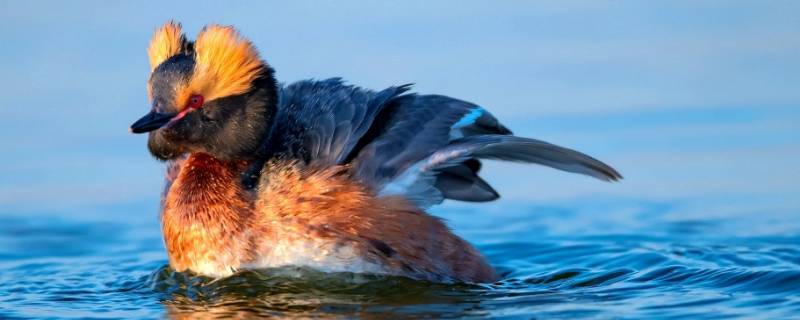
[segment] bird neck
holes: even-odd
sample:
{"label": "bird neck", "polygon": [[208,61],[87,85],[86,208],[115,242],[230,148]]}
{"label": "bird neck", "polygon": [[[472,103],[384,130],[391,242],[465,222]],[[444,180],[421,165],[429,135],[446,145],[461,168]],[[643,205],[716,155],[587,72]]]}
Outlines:
{"label": "bird neck", "polygon": [[258,182],[263,166],[270,157],[269,153],[271,140],[274,131],[276,115],[278,111],[278,85],[274,77],[274,70],[265,63],[263,69],[262,76],[254,81],[253,85],[255,89],[251,91],[247,99],[247,103],[253,105],[259,105],[264,113],[263,121],[267,124],[265,129],[259,135],[256,147],[252,150],[243,158],[251,161],[249,166],[245,168],[240,176],[240,181],[246,190],[252,190]]}
{"label": "bird neck", "polygon": [[274,70],[265,63],[262,67],[261,76],[254,80],[252,84],[253,88],[247,97],[247,103],[250,105],[258,105],[263,107],[259,108],[263,113],[262,121],[266,122],[267,128],[262,135],[262,139],[269,135],[277,112],[278,102],[278,85],[276,80],[274,77]]}

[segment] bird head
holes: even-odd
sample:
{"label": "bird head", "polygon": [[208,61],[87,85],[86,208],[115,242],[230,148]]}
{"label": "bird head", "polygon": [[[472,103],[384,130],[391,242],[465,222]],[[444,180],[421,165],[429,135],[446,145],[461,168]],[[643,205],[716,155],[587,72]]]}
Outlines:
{"label": "bird head", "polygon": [[156,31],[147,50],[151,67],[151,71],[147,86],[151,105],[150,112],[131,125],[130,131],[134,133],[149,132],[148,147],[151,153],[160,160],[174,159],[186,153],[195,152],[207,153],[220,159],[236,159],[250,156],[258,148],[269,131],[276,106],[277,85],[273,76],[273,71],[259,56],[255,47],[230,26],[209,25],[202,30],[194,42],[187,40],[179,24],[170,21]]}

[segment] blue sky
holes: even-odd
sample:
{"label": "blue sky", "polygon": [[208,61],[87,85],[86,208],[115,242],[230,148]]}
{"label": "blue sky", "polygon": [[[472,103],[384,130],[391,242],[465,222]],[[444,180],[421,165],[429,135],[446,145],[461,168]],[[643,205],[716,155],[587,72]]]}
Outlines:
{"label": "blue sky", "polygon": [[800,154],[800,1],[674,1],[654,2],[622,1],[492,2],[488,1],[322,2],[126,2],[96,1],[65,2],[0,1],[0,145],[0,209],[37,212],[78,211],[88,207],[140,202],[154,206],[160,189],[161,166],[146,153],[144,137],[128,135],[126,127],[148,109],[145,90],[148,69],[145,48],[154,28],[171,18],[181,22],[192,37],[206,23],[234,24],[259,47],[281,81],[341,76],[352,83],[371,88],[413,82],[418,92],[447,94],[483,105],[521,135],[535,137],[583,150],[618,167],[627,179],[621,184],[609,185],[542,168],[492,164],[486,174],[508,200],[555,201],[598,195],[655,199],[752,196],[781,201],[759,201],[793,210],[800,207],[789,195],[800,192],[800,170],[795,162]]}

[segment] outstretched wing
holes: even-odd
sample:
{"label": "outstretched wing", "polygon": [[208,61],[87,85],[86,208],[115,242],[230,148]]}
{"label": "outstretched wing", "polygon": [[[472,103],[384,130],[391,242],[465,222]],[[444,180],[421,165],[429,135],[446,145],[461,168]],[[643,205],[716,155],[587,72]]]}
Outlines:
{"label": "outstretched wing", "polygon": [[344,84],[339,77],[320,81],[309,80],[298,82],[282,88],[279,94],[279,104],[270,144],[271,156],[281,156],[299,159],[322,166],[341,164],[346,160],[362,136],[370,129],[376,116],[390,100],[408,90],[409,85],[393,87],[376,92]]}
{"label": "outstretched wing", "polygon": [[577,173],[591,176],[604,181],[615,181],[623,178],[616,170],[604,163],[583,153],[538,140],[506,135],[475,135],[456,140],[414,164],[402,172],[382,193],[388,194],[401,193],[421,207],[425,207],[439,203],[447,196],[447,192],[451,192],[448,187],[436,183],[438,176],[475,159],[489,159],[538,164],[569,172]]}
{"label": "outstretched wing", "polygon": [[[510,130],[501,125],[490,113],[474,104],[440,95],[420,95],[411,94],[393,99],[365,140],[366,145],[354,160],[355,173],[363,182],[379,188],[393,180],[405,169],[456,139],[477,134],[511,134]],[[476,173],[481,164],[473,162],[471,167],[466,165],[457,171]]]}
{"label": "outstretched wing", "polygon": [[560,147],[538,140],[516,137],[485,109],[471,103],[443,96],[410,94],[393,99],[376,121],[373,128],[363,139],[364,146],[353,161],[354,176],[384,195],[403,195],[422,207],[439,203],[445,199],[468,201],[490,201],[499,197],[498,193],[478,175],[481,166],[480,159],[491,159],[532,163],[549,166],[557,169],[589,175],[607,181],[622,178],[613,168],[580,152]]}
{"label": "outstretched wing", "polygon": [[448,199],[467,201],[490,201],[499,197],[498,193],[478,175],[481,166],[480,159],[493,159],[541,164],[565,171],[580,173],[610,181],[622,178],[613,168],[582,153],[538,140],[516,137],[485,109],[471,103],[439,95],[403,94],[409,89],[409,85],[393,87],[376,92],[345,84],[338,78],[319,81],[302,81],[282,88],[279,95],[279,107],[264,159],[277,158],[298,159],[315,166],[350,165],[350,175],[381,195],[402,195],[423,208]]}

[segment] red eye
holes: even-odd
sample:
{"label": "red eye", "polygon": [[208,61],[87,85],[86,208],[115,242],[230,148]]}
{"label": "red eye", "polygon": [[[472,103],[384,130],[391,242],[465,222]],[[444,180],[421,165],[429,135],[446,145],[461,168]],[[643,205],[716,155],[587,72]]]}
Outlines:
{"label": "red eye", "polygon": [[197,109],[203,106],[203,101],[204,101],[202,96],[200,95],[194,95],[190,97],[189,102],[187,106],[188,108]]}

